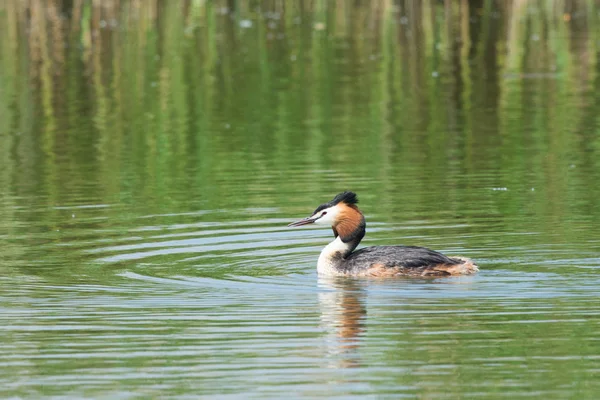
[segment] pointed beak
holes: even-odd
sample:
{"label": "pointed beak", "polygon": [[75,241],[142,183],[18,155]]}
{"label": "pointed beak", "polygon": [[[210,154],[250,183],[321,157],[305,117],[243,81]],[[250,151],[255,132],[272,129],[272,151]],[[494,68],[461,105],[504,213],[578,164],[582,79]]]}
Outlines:
{"label": "pointed beak", "polygon": [[297,221],[289,224],[288,227],[296,227],[304,225],[311,224],[315,222],[317,218],[313,216],[312,216]]}

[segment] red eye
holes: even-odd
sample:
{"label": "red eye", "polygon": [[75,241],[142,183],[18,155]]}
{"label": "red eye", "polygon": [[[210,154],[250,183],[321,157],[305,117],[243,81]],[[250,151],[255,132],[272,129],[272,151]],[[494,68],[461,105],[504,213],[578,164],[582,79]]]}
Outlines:
{"label": "red eye", "polygon": [[322,218],[324,216],[328,213],[324,211],[321,215]]}

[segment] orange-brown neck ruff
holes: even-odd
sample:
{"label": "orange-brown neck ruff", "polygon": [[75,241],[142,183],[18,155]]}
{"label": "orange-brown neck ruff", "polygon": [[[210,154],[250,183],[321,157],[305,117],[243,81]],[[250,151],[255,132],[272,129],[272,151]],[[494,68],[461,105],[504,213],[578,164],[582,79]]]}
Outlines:
{"label": "orange-brown neck ruff", "polygon": [[338,233],[343,242],[348,242],[357,239],[360,241],[364,235],[365,227],[365,222],[364,217],[360,211],[355,205],[351,205],[344,203],[340,203],[336,206],[340,209],[333,227],[334,233]]}

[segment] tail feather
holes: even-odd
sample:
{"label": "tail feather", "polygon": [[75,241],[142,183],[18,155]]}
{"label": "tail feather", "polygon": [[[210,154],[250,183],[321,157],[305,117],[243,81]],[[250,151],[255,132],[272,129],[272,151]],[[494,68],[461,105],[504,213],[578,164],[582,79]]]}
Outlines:
{"label": "tail feather", "polygon": [[450,275],[469,275],[477,273],[479,271],[479,267],[473,263],[471,259],[461,256],[451,257],[461,263],[450,265],[444,265],[436,266],[433,270],[444,272]]}

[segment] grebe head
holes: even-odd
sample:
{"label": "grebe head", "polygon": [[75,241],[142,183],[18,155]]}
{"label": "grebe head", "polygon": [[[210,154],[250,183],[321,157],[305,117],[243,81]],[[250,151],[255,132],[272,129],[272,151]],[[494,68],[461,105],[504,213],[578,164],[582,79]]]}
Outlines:
{"label": "grebe head", "polygon": [[292,223],[287,226],[294,227],[310,224],[327,225],[332,227],[336,237],[339,235],[344,239],[351,236],[357,230],[362,230],[364,233],[365,224],[364,217],[356,205],[359,200],[354,192],[346,191],[335,196],[332,200],[317,207],[311,216]]}

